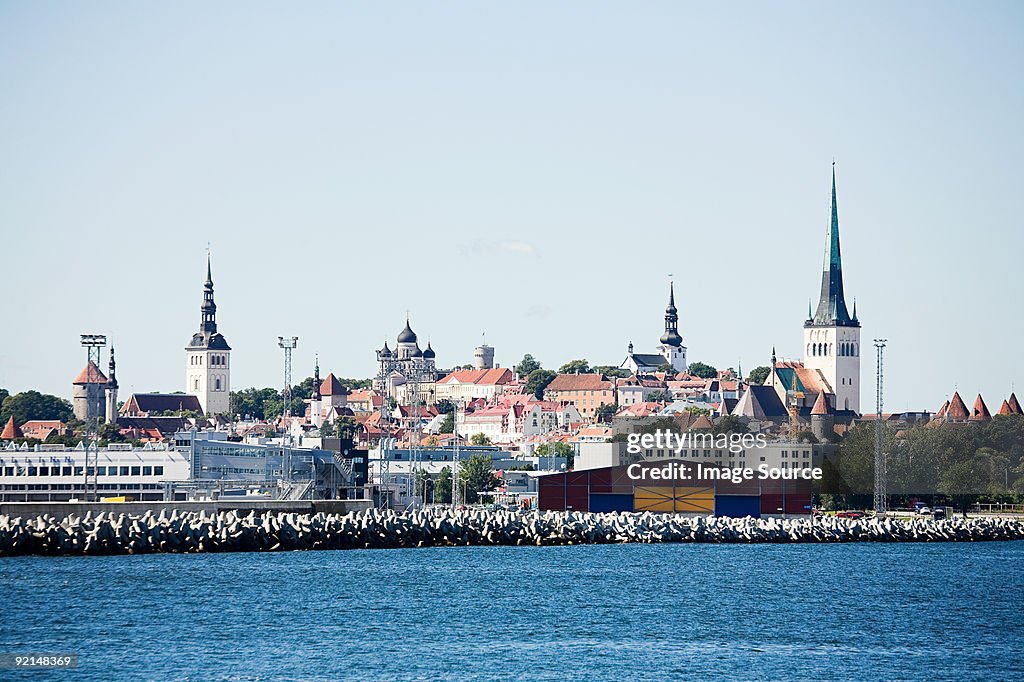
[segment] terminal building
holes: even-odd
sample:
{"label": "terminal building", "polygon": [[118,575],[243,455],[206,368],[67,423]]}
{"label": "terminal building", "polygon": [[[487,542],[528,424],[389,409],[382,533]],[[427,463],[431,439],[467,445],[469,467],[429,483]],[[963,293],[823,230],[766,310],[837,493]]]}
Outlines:
{"label": "terminal building", "polygon": [[128,444],[113,444],[88,450],[82,442],[76,447],[46,444],[16,446],[12,443],[0,452],[0,501],[11,502],[80,500],[90,496],[97,499],[121,497],[139,501],[205,500],[224,496],[249,495],[272,499],[362,499],[367,479],[366,451],[353,449],[351,442],[341,439],[326,439],[328,448],[292,448],[278,442],[250,443],[229,440],[226,432],[189,430],[176,433],[171,443],[150,443],[138,448]]}

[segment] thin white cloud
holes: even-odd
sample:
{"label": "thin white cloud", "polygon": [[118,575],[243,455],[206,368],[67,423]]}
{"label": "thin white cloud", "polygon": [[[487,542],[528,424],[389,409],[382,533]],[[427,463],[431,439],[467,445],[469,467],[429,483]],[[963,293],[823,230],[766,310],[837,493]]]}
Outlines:
{"label": "thin white cloud", "polygon": [[523,255],[532,256],[537,255],[537,250],[534,245],[524,241],[516,240],[510,240],[506,241],[502,241],[498,243],[498,249],[505,252]]}

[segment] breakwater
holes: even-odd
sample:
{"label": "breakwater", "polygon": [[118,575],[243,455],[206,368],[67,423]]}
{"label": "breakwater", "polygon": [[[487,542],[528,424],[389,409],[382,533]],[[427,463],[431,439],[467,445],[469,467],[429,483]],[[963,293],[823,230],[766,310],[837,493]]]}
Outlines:
{"label": "breakwater", "polygon": [[47,515],[27,518],[0,514],[0,556],[37,555],[116,554],[376,548],[406,548],[435,546],[546,545],[701,542],[710,543],[944,542],[1024,539],[1024,521],[986,517],[937,521],[926,520],[809,518],[775,519],[696,517],[648,513],[514,512],[504,511],[429,509],[403,513],[373,510],[341,514],[221,511],[214,513],[171,510],[134,515],[103,512],[57,518]]}

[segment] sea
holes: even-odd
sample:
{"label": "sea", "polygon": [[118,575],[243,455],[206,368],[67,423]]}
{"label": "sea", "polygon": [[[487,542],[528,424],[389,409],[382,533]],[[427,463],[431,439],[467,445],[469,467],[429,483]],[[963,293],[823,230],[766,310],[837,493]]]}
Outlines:
{"label": "sea", "polygon": [[0,671],[0,679],[113,680],[545,680],[792,679],[1019,680],[1024,659],[1024,541],[951,544],[724,545],[694,544],[451,548],[89,557],[21,557],[0,559],[0,654],[72,653],[78,656],[75,671]]}

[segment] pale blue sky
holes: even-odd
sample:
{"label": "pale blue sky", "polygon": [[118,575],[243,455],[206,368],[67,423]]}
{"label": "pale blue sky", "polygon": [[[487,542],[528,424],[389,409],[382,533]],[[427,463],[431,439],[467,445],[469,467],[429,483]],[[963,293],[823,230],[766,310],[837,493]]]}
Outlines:
{"label": "pale blue sky", "polygon": [[[994,412],[1014,381],[1024,391],[1020,290],[1024,16],[1020,3],[596,3],[109,3],[0,3],[0,202],[7,329],[0,359],[0,386],[67,394],[83,360],[78,333],[108,333],[117,344],[121,391],[183,390],[184,346],[198,326],[206,243],[212,244],[220,328],[233,347],[233,386],[281,384],[280,334],[297,335],[296,376],[308,375],[318,351],[324,371],[364,377],[374,372],[373,351],[401,329],[406,308],[423,342],[431,338],[441,366],[469,362],[483,331],[504,366],[531,352],[549,367],[577,357],[617,365],[631,339],[639,351],[652,351],[660,333],[669,271],[675,274],[681,331],[691,359],[722,366],[766,364],[772,344],[783,357],[798,357],[808,298],[818,295],[832,156],[838,160],[839,206],[847,296],[856,297],[865,339],[888,337],[888,407],[936,409],[957,384],[968,403],[981,390]],[[864,362],[862,404],[874,406],[874,365]]]}

